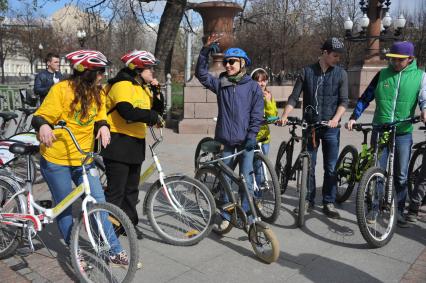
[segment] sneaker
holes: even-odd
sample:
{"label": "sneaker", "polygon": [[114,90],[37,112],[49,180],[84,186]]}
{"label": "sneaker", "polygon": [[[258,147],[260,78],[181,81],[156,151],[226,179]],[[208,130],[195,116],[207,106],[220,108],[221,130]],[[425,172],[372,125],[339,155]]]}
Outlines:
{"label": "sneaker", "polygon": [[137,239],[138,239],[140,240],[144,238],[143,233],[137,226],[138,225],[134,225],[135,233],[136,231]]}
{"label": "sneaker", "polygon": [[397,213],[397,226],[401,228],[406,228],[410,227],[410,225],[401,213]]}
{"label": "sneaker", "polygon": [[323,206],[323,212],[326,216],[330,218],[339,219],[340,217],[340,215],[336,210],[333,203],[328,203]]}
{"label": "sneaker", "polygon": [[128,266],[129,263],[127,254],[124,250],[119,253],[114,255],[110,255],[109,258],[110,262],[114,265],[121,266]]}
{"label": "sneaker", "polygon": [[366,216],[366,220],[367,224],[375,224],[377,220],[378,212],[374,210],[370,210]]}
{"label": "sneaker", "polygon": [[413,223],[417,222],[417,219],[418,213],[410,211],[409,211],[407,215],[406,216],[406,221]]}
{"label": "sneaker", "polygon": [[[314,206],[315,205],[309,202],[306,202],[305,205],[305,214],[308,214]],[[298,214],[299,210],[299,207],[297,207],[293,209],[293,212],[296,214]]]}
{"label": "sneaker", "polygon": [[79,264],[80,271],[85,272],[87,268],[87,262],[85,260],[83,254],[82,256],[81,251],[79,248],[77,251],[77,260]]}

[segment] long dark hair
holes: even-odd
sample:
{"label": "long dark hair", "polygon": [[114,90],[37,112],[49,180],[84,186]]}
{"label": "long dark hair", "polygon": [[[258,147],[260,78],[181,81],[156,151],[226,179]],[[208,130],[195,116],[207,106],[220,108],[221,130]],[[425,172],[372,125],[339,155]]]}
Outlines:
{"label": "long dark hair", "polygon": [[82,72],[74,71],[73,75],[69,79],[73,88],[75,96],[70,106],[71,111],[75,112],[77,104],[81,104],[81,119],[87,118],[89,114],[89,110],[91,105],[95,102],[98,109],[101,107],[101,94],[102,86],[96,83],[97,74],[98,70],[86,70]]}

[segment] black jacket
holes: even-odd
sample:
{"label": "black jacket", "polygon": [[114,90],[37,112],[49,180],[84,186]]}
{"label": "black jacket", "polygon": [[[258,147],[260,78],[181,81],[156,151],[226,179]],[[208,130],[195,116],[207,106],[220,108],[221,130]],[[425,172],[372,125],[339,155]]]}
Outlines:
{"label": "black jacket", "polygon": [[47,69],[38,73],[35,78],[34,87],[34,93],[39,96],[42,102],[47,95],[51,87],[53,86],[54,82],[54,77],[62,81],[63,77],[63,76],[59,71],[54,73],[49,72]]}

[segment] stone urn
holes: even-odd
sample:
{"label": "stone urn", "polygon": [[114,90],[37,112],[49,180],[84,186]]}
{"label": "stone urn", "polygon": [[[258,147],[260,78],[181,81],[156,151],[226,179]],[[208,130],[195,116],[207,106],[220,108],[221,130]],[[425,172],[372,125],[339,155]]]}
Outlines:
{"label": "stone urn", "polygon": [[220,53],[212,54],[213,60],[213,64],[210,64],[209,72],[217,74],[225,70],[222,64],[223,58],[223,52],[230,47],[232,47],[235,41],[234,32],[233,34],[234,20],[235,16],[242,11],[241,6],[233,2],[217,1],[210,1],[197,4],[194,4],[190,7],[195,11],[201,14],[203,22],[203,43],[205,43],[208,37],[213,34],[218,34],[221,36],[219,40]]}

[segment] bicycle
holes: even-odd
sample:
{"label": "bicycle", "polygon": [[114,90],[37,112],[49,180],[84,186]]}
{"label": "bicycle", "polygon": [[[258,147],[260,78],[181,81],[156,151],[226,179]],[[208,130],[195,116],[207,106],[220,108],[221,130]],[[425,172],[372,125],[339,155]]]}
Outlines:
{"label": "bicycle", "polygon": [[[32,240],[43,229],[45,225],[53,223],[54,219],[85,194],[81,207],[82,214],[73,226],[71,233],[70,251],[72,265],[79,280],[85,282],[131,282],[134,277],[138,264],[138,248],[135,230],[125,213],[117,207],[108,203],[98,203],[91,195],[91,190],[85,165],[98,153],[92,152],[86,152],[81,149],[73,134],[62,120],[54,129],[64,129],[70,136],[74,144],[80,153],[86,157],[82,160],[83,182],[78,186],[66,197],[54,207],[44,207],[35,202],[32,191],[30,159],[32,155],[38,152],[40,147],[21,143],[16,143],[10,146],[9,150],[13,153],[25,156],[27,161],[27,176],[23,187],[12,179],[5,176],[0,177],[0,231],[0,258],[4,258],[14,253],[21,239],[27,238],[30,249],[34,253],[34,246]],[[126,248],[129,261],[127,268],[117,268],[110,257],[112,253],[118,253]],[[119,237],[119,234],[126,234],[126,237]]]}
{"label": "bicycle", "polygon": [[[412,154],[409,165],[408,174],[408,195],[411,199],[411,196],[413,192],[416,180],[419,174],[422,164],[424,154],[426,154],[426,141],[422,141],[414,145],[412,148],[414,151]],[[425,132],[426,135],[426,127],[424,126],[418,129]],[[421,203],[426,204],[426,197],[425,197]]]}
{"label": "bicycle", "polygon": [[[375,248],[381,247],[387,244],[393,236],[396,226],[397,203],[396,194],[393,187],[394,167],[394,156],[396,132],[396,126],[401,123],[415,123],[419,122],[419,116],[406,119],[378,125],[372,125],[378,133],[389,132],[389,138],[387,144],[389,151],[389,156],[387,160],[387,168],[384,169],[377,165],[379,159],[375,158],[376,165],[366,170],[362,176],[356,198],[356,213],[358,225],[362,235],[370,247]],[[374,157],[378,155],[378,147],[375,147]]]}
{"label": "bicycle", "polygon": [[[140,179],[140,184],[144,183],[151,176],[157,171],[158,179],[148,190],[143,201],[143,215],[147,215],[151,225],[157,235],[165,242],[173,245],[184,246],[195,245],[207,236],[211,231],[213,223],[213,214],[216,209],[213,197],[207,187],[197,180],[188,176],[181,174],[165,175],[162,169],[158,156],[155,151],[156,147],[163,141],[162,130],[160,127],[160,136],[156,134],[153,127],[149,127],[154,143],[149,146],[152,155],[153,161],[144,172],[141,172]],[[105,175],[105,167],[101,159],[95,159],[96,164],[102,175]],[[107,177],[101,176],[105,182]],[[106,182],[102,185],[106,186]]]}
{"label": "bicycle", "polygon": [[[203,151],[208,152],[212,154],[212,160],[204,161],[200,163],[201,167],[195,171],[195,178],[205,183],[214,196],[221,220],[221,224],[215,226],[213,230],[217,234],[222,235],[227,233],[234,227],[244,230],[248,234],[248,238],[257,257],[268,264],[274,262],[278,259],[280,252],[279,243],[272,229],[258,217],[253,198],[248,189],[246,181],[243,175],[239,176],[228,166],[222,160],[236,157],[245,152],[245,149],[226,157],[222,157],[223,145],[216,141],[210,141],[201,145]],[[230,178],[233,183],[237,185],[239,190],[247,197],[249,205],[249,211],[245,212],[236,196],[233,192],[231,185],[225,178]],[[229,202],[224,203],[223,194],[227,196]]]}
{"label": "bicycle", "polygon": [[[273,165],[266,155],[262,152],[262,145],[266,140],[259,140],[257,146],[254,150],[253,167],[253,185],[257,214],[266,222],[273,223],[278,219],[280,212],[281,199],[279,189],[278,191],[279,185],[278,179]],[[211,160],[213,156],[211,153],[202,151],[202,144],[215,140],[210,137],[203,137],[197,145],[195,152],[194,161],[195,170],[199,168],[199,164],[207,160]],[[271,117],[265,120],[265,123],[270,124],[276,123],[279,117]],[[240,160],[239,158],[235,158],[231,167],[235,170]]]}
{"label": "bicycle", "polygon": [[365,171],[375,164],[376,159],[375,152],[375,147],[379,147],[377,153],[379,156],[383,148],[387,144],[389,137],[389,133],[385,133],[378,139],[376,139],[376,144],[369,147],[368,142],[368,135],[373,129],[373,123],[357,123],[352,126],[354,130],[363,133],[363,141],[361,147],[361,151],[358,153],[357,149],[352,145],[346,145],[342,150],[338,157],[336,165],[337,180],[336,201],[338,203],[343,203],[349,198],[357,183],[359,183]]}

